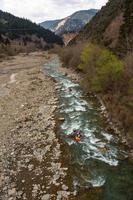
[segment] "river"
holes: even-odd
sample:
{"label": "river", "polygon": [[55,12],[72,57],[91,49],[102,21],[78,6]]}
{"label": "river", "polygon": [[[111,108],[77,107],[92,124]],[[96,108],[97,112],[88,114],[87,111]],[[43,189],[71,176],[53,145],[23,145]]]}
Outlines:
{"label": "river", "polygon": [[[63,150],[62,154],[68,154],[64,156],[64,161],[69,169],[69,185],[71,189],[77,192],[77,196],[73,199],[88,200],[133,200],[133,166],[127,158],[127,153],[124,147],[120,144],[118,136],[112,135],[106,131],[104,126],[103,119],[100,113],[100,106],[95,101],[94,97],[86,97],[81,88],[80,85],[73,82],[67,77],[60,73],[57,69],[60,64],[61,64],[59,58],[56,56],[43,66],[44,71],[51,77],[54,78],[58,85],[59,107],[57,112],[57,116],[65,119],[59,126],[57,130],[57,134],[62,142],[63,146],[62,150]],[[82,131],[82,137],[79,143],[75,142],[70,136],[74,129]]]}

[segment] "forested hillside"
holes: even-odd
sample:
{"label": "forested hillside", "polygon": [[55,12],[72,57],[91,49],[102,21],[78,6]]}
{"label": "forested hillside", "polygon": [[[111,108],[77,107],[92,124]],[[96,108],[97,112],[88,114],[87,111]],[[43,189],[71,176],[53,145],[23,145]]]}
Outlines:
{"label": "forested hillside", "polygon": [[119,55],[124,56],[127,52],[131,52],[133,49],[133,36],[132,38],[133,32],[133,1],[131,0],[109,0],[109,1],[96,15],[85,27],[74,40],[73,43],[76,42],[84,40],[91,40],[91,41],[100,43],[111,49]]}
{"label": "forested hillside", "polygon": [[118,43],[119,49],[120,52],[122,48],[122,52],[126,53],[128,52],[132,52],[133,50],[133,1],[131,0],[125,0],[125,5],[123,19],[124,17],[124,22],[121,27],[120,30],[119,45]]}
{"label": "forested hillside", "polygon": [[31,36],[35,35],[36,37],[41,38],[46,42],[48,43],[52,43],[63,44],[62,39],[58,36],[55,35],[55,34],[48,30],[46,30],[40,26],[26,19],[22,18],[16,17],[6,12],[4,12],[0,10],[0,40],[2,43],[2,36],[7,36],[5,37],[11,40],[18,39],[26,36],[28,37],[24,39],[31,40]]}

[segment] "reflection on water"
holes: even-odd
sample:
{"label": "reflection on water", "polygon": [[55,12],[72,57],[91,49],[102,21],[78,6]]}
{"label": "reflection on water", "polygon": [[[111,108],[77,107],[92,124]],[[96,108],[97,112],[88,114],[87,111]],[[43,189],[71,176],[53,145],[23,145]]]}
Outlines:
{"label": "reflection on water", "polygon": [[[69,146],[71,154],[71,160],[73,175],[73,187],[77,188],[77,186],[82,187],[90,187],[91,184],[94,187],[104,187],[104,191],[102,195],[102,199],[106,199],[131,200],[130,195],[125,195],[126,193],[122,196],[119,187],[123,187],[123,181],[121,184],[120,173],[123,178],[126,184],[130,183],[129,188],[133,188],[133,170],[131,170],[131,165],[127,162],[123,161],[119,161],[119,158],[127,155],[118,145],[118,138],[111,135],[104,130],[101,123],[99,109],[95,106],[94,106],[92,101],[86,101],[83,95],[83,93],[79,85],[74,83],[67,77],[56,71],[56,69],[60,63],[57,56],[49,61],[49,63],[45,64],[44,68],[48,75],[52,77],[56,80],[60,87],[59,94],[60,104],[59,114],[66,119],[61,125],[59,130],[60,136]],[[74,129],[81,130],[83,134],[81,141],[82,142],[76,143],[70,136]],[[127,173],[122,173],[123,169],[127,169]],[[108,191],[110,186],[113,194]],[[128,169],[129,171],[129,177],[128,175]],[[113,196],[115,193],[115,197]]]}

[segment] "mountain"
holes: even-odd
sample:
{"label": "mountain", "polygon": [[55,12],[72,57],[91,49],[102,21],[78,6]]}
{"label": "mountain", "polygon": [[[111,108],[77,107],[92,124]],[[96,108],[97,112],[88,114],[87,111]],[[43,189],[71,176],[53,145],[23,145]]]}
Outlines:
{"label": "mountain", "polygon": [[[63,36],[65,35],[66,38],[66,34],[70,34],[70,38],[72,36],[72,32],[73,33],[77,34],[92,18],[96,14],[98,10],[94,9],[89,9],[91,10],[83,10],[76,12],[73,14],[63,19],[59,20],[47,21],[43,22],[40,24],[41,26],[54,32],[55,32],[56,35]],[[73,36],[75,36],[74,34]]]}
{"label": "mountain", "polygon": [[72,42],[70,43],[74,43],[85,40],[90,40],[94,42],[100,43],[111,49],[115,52],[121,56],[125,55],[127,52],[131,52],[133,49],[133,1],[131,0],[109,0],[108,2],[94,17],[80,32],[77,37],[76,36]]}
{"label": "mountain", "polygon": [[43,28],[48,29],[52,31],[54,30],[54,29],[60,21],[63,21],[61,20],[51,20],[43,22],[40,24]]}
{"label": "mountain", "polygon": [[62,45],[63,43],[61,38],[49,30],[47,30],[40,26],[35,23],[33,23],[29,20],[22,18],[20,18],[6,12],[4,12],[0,10],[0,39],[1,43],[3,41],[2,38],[7,38],[10,40],[16,40],[22,38],[28,38],[28,40],[31,40],[31,37],[38,37],[36,38],[41,39],[44,41],[49,44],[57,43]]}

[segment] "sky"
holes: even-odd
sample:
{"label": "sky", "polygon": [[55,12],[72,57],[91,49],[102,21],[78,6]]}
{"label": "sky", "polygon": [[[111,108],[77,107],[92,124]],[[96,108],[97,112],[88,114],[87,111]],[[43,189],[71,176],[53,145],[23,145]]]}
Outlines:
{"label": "sky", "polygon": [[65,17],[68,16],[76,11],[81,10],[93,8],[99,9],[104,5],[105,5],[108,0],[0,0],[0,8],[1,10],[9,12],[17,16],[27,18],[37,23],[42,22],[47,20],[56,19],[60,19]]}

